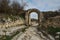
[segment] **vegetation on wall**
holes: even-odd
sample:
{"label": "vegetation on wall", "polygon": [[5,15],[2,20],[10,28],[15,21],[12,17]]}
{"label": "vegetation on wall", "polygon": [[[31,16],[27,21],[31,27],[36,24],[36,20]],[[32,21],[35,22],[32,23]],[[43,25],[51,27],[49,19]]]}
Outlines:
{"label": "vegetation on wall", "polygon": [[60,28],[58,27],[54,28],[53,26],[48,26],[47,28],[47,32],[53,36],[55,36],[57,32],[60,32]]}
{"label": "vegetation on wall", "polygon": [[51,17],[60,16],[60,10],[59,12],[60,9],[59,9],[55,11],[50,11],[42,12],[46,20],[47,19]]}
{"label": "vegetation on wall", "polygon": [[[24,10],[25,5],[19,3],[20,2],[14,1],[12,3],[10,2],[11,0],[0,0],[0,14],[17,15],[21,16],[22,15],[23,18],[24,14],[23,15],[21,13],[24,12],[25,10]],[[23,5],[22,7],[21,5]],[[21,14],[21,15],[20,15]]]}

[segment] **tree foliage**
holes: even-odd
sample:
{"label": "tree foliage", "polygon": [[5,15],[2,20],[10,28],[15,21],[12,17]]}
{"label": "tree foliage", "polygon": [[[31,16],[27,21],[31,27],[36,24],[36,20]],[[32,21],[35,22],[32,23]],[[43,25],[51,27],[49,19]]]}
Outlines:
{"label": "tree foliage", "polygon": [[9,0],[0,0],[0,12],[4,12],[4,13],[8,12],[9,8]]}
{"label": "tree foliage", "polygon": [[21,4],[15,1],[14,0],[12,4],[10,4],[10,0],[0,0],[0,13],[4,13],[11,14],[16,14],[20,12],[20,11],[24,11],[24,7],[22,6],[21,5]]}
{"label": "tree foliage", "polygon": [[11,4],[12,9],[12,13],[16,14],[23,10],[22,6],[17,2],[13,1],[12,6]]}

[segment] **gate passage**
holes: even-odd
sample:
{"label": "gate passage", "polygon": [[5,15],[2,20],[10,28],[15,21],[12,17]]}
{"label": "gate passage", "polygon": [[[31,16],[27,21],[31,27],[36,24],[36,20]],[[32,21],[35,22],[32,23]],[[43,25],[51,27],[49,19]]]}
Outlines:
{"label": "gate passage", "polygon": [[30,13],[35,12],[38,14],[38,25],[40,25],[43,18],[43,14],[37,9],[31,9],[27,10],[27,11],[25,15],[25,23],[27,26],[31,25],[30,14]]}

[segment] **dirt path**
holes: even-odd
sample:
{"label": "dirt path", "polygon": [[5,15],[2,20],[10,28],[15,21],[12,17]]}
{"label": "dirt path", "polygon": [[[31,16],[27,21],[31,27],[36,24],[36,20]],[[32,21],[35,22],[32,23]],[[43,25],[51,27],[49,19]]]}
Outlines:
{"label": "dirt path", "polygon": [[[6,29],[7,33],[6,31],[6,35],[10,35],[8,36],[12,37],[11,40],[54,40],[54,38],[50,35],[45,33],[45,31],[41,30],[43,31],[40,30],[39,32],[37,28],[38,28],[37,24],[35,24],[31,26],[26,26],[24,25],[16,27],[13,27]],[[2,29],[0,29],[0,34],[3,35],[3,32],[4,28]],[[2,32],[1,33],[1,31],[2,31]],[[17,34],[17,32],[18,32],[18,33]]]}
{"label": "dirt path", "polygon": [[[32,26],[32,27],[29,27],[25,29],[25,31],[24,32],[20,32],[18,35],[15,36],[12,40],[54,40],[54,38],[51,36],[47,34],[45,34],[48,35],[50,38],[46,37],[46,36],[44,36],[44,34],[42,32],[38,32],[38,30],[37,30],[37,26]],[[51,39],[50,39],[51,38]]]}

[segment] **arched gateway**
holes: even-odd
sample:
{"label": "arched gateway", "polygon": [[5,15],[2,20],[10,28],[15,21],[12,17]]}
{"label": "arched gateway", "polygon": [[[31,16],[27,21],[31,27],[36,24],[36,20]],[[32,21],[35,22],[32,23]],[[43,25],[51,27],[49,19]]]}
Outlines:
{"label": "arched gateway", "polygon": [[30,14],[30,13],[35,12],[38,14],[38,22],[39,26],[42,19],[42,13],[37,9],[31,9],[27,10],[27,11],[25,15],[25,24],[28,25],[26,26],[31,25]]}

